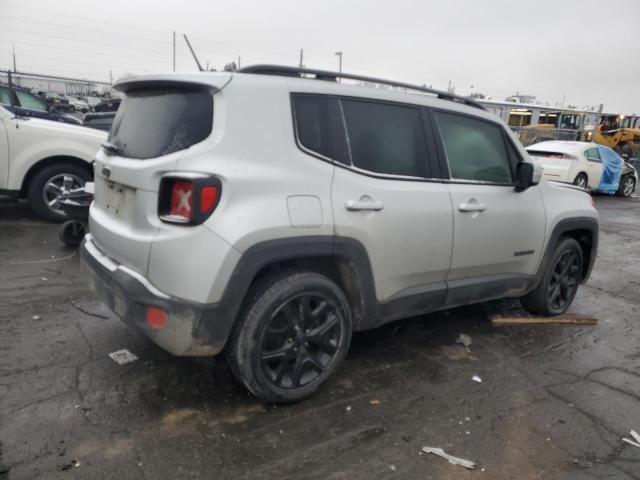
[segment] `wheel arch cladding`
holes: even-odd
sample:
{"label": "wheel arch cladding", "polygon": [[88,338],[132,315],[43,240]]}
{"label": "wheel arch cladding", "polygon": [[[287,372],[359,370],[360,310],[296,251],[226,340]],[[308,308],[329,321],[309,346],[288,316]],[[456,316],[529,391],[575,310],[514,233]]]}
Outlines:
{"label": "wheel arch cladding", "polygon": [[573,238],[580,244],[583,254],[583,260],[582,283],[587,281],[591,272],[597,254],[598,238],[598,219],[591,217],[576,217],[562,220],[554,227],[537,276],[538,278],[536,285],[539,283],[557,246],[563,237]]}
{"label": "wheel arch cladding", "polygon": [[376,297],[372,271],[368,256],[363,245],[354,239],[329,236],[305,236],[265,241],[250,247],[242,256],[235,268],[225,289],[219,304],[221,311],[229,320],[229,333],[236,323],[242,308],[253,285],[266,275],[274,272],[288,270],[309,270],[325,275],[337,284],[343,291],[348,299],[351,310],[354,328],[356,331],[365,320],[375,314]]}

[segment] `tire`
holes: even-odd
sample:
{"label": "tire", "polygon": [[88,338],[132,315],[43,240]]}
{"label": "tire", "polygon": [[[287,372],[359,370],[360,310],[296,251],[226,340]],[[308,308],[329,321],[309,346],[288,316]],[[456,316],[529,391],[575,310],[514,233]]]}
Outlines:
{"label": "tire", "polygon": [[628,174],[623,176],[620,180],[619,186],[616,195],[622,197],[629,197],[635,191],[636,185],[636,180],[632,174]]}
{"label": "tire", "polygon": [[66,246],[75,247],[79,246],[85,234],[85,225],[81,223],[74,220],[66,220],[61,226],[58,232],[59,239],[63,242]]}
{"label": "tire", "polygon": [[586,174],[584,173],[579,173],[574,180],[573,184],[577,186],[586,190],[588,186],[588,178]]}
{"label": "tire", "polygon": [[[59,202],[55,203],[50,208],[49,204],[54,198],[59,197],[66,191],[84,187],[85,182],[91,180],[92,176],[87,163],[87,168],[68,162],[63,161],[54,163],[44,167],[37,171],[31,179],[27,188],[27,194],[29,203],[32,210],[41,218],[55,222],[61,222],[67,220],[67,215],[61,210]],[[55,191],[50,185],[58,186],[59,191]],[[70,178],[71,182],[66,180]]]}
{"label": "tire", "polygon": [[525,309],[531,313],[544,316],[550,316],[562,314],[568,309],[572,302],[582,279],[583,263],[584,259],[582,250],[578,242],[574,239],[564,237],[558,244],[547,266],[539,285],[527,295],[521,298],[521,302]]}
{"label": "tire", "polygon": [[275,403],[289,403],[301,401],[314,394],[329,377],[338,369],[347,354],[352,334],[352,321],[350,309],[344,293],[334,282],[322,275],[312,272],[291,272],[265,277],[250,291],[246,307],[239,318],[226,350],[228,363],[236,378],[257,397],[265,401]]}

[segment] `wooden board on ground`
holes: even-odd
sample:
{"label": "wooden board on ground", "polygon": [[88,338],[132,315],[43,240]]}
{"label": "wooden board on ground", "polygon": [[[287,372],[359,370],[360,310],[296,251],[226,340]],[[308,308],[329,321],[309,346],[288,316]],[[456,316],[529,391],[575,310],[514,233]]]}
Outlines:
{"label": "wooden board on ground", "polygon": [[518,325],[549,324],[582,325],[596,325],[598,320],[589,316],[573,313],[566,313],[562,315],[550,317],[526,316],[527,315],[517,316],[495,315],[490,317],[493,324],[497,326]]}

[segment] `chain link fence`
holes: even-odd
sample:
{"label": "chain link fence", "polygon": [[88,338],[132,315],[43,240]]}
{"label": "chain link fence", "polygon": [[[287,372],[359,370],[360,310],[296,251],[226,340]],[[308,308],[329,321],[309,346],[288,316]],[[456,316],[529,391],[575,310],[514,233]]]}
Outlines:
{"label": "chain link fence", "polygon": [[4,70],[0,70],[0,84],[8,84],[11,76],[11,82],[14,86],[18,86],[29,90],[35,93],[44,92],[53,92],[79,96],[99,96],[111,90],[111,85],[107,82],[47,75],[34,73],[18,72],[11,72]]}

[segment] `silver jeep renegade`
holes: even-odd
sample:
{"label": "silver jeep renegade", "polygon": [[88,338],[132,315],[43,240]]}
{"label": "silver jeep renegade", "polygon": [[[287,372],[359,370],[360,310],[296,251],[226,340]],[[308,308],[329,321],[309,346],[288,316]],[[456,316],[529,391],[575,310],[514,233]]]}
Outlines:
{"label": "silver jeep renegade", "polygon": [[598,234],[598,215],[588,194],[573,187],[540,180],[541,173],[506,125],[471,100],[431,89],[348,74],[274,66],[253,66],[237,72],[151,75],[122,79],[115,87],[125,94],[108,139],[95,161],[95,199],[90,212],[90,228],[80,252],[94,292],[125,322],[174,355],[203,356],[224,352],[235,375],[254,395],[271,402],[293,402],[312,395],[342,363],[354,331],[372,328],[396,319],[502,297],[519,297],[527,310],[543,316],[564,313],[595,263]]}

